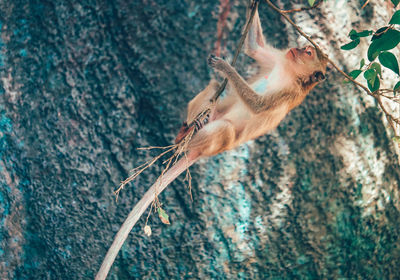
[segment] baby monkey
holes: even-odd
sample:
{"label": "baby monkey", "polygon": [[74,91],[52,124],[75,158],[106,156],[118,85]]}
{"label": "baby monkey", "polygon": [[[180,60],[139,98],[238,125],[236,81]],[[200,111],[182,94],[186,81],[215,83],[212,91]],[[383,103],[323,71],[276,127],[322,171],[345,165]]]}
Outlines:
{"label": "baby monkey", "polygon": [[[207,124],[196,133],[188,145],[188,154],[190,159],[202,156],[211,156],[236,147],[243,143],[260,136],[275,128],[288,113],[302,102],[309,92],[317,83],[325,78],[327,60],[319,51],[310,46],[302,48],[293,48],[284,51],[276,49],[266,44],[262,32],[258,12],[256,12],[253,23],[245,43],[245,53],[257,61],[259,68],[258,73],[246,81],[238,74],[236,70],[225,61],[212,55],[208,59],[208,64],[227,78],[229,87],[225,98],[218,100],[210,114]],[[201,112],[207,107],[218,86],[217,81],[211,81],[211,83],[189,103],[186,123],[191,123],[196,117]],[[185,132],[181,130],[177,137],[177,143],[184,136]]]}
{"label": "baby monkey", "polygon": [[[208,59],[208,64],[228,79],[228,86],[225,97],[218,100],[211,110],[206,123],[197,124],[197,131],[189,142],[186,150],[187,156],[181,159],[162,176],[156,182],[132,210],[118,232],[112,245],[109,250],[95,279],[105,279],[110,268],[119,250],[136,222],[154,199],[156,195],[160,193],[178,176],[201,157],[211,156],[236,147],[245,142],[260,136],[274,129],[289,112],[301,103],[313,87],[320,81],[325,79],[327,60],[324,55],[314,48],[310,46],[285,50],[279,50],[267,45],[264,38],[257,10],[245,42],[245,53],[256,61],[259,67],[258,73],[247,80],[241,77],[234,68],[221,58],[211,55]],[[210,100],[220,85],[213,79],[208,86],[193,99],[189,103],[186,123],[192,123],[200,113],[210,106]],[[184,125],[177,137],[176,142],[180,141],[188,134],[189,128]]]}

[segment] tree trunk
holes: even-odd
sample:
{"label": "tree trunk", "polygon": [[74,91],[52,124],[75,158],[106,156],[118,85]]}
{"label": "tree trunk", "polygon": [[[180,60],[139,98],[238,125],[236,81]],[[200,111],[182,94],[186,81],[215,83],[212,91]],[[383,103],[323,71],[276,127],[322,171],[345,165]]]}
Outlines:
{"label": "tree trunk", "polygon": [[[138,147],[171,145],[183,119],[186,103],[209,82],[211,72],[205,61],[217,40],[217,25],[220,3],[210,1],[168,0],[98,1],[4,1],[0,2],[0,262],[0,279],[89,279],[94,277],[118,229],[131,209],[161,173],[162,165],[158,163],[125,188],[116,203],[113,192],[130,170],[156,155],[158,151],[137,151]],[[333,71],[328,71],[328,79],[314,90],[281,124],[276,131],[231,151],[197,163],[191,168],[193,202],[182,175],[159,197],[172,225],[163,225],[154,213],[148,220],[154,234],[148,238],[143,231],[145,217],[141,219],[128,238],[111,269],[109,279],[198,279],[335,278],[399,278],[400,247],[398,243],[400,231],[399,168],[393,144],[383,123],[382,115],[371,101],[351,85],[341,83],[343,78]],[[320,9],[293,15],[294,20],[318,41],[331,57],[349,70],[355,69],[359,53],[354,58],[339,49],[355,21],[361,29],[368,29],[391,18],[382,1],[372,2],[362,11],[359,4],[342,1],[326,1]],[[267,40],[273,45],[283,48],[305,42],[277,14],[261,1],[260,13]],[[220,45],[224,56],[231,55],[240,37],[240,32],[245,20],[245,1],[232,1]],[[250,69],[251,59],[241,55],[237,63],[242,74]]]}

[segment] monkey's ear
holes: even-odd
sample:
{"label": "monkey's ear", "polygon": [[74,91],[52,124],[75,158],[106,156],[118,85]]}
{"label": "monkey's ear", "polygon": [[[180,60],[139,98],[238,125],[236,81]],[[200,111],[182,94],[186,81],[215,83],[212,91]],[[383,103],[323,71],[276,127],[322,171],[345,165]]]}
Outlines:
{"label": "monkey's ear", "polygon": [[312,82],[318,82],[324,80],[325,80],[325,75],[320,71],[316,71],[312,74],[311,78]]}

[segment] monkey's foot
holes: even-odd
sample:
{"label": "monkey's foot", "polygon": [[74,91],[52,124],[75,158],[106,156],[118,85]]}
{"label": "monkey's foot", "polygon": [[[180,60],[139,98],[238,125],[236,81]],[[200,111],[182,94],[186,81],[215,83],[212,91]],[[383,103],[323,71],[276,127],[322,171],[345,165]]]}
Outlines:
{"label": "monkey's foot", "polygon": [[179,131],[177,137],[176,135],[175,144],[176,144],[180,143],[186,136],[187,135],[196,127],[193,126],[189,127],[185,121],[182,125],[182,126]]}
{"label": "monkey's foot", "polygon": [[208,57],[207,62],[209,66],[218,70],[222,70],[223,66],[225,62],[223,59],[212,54]]}

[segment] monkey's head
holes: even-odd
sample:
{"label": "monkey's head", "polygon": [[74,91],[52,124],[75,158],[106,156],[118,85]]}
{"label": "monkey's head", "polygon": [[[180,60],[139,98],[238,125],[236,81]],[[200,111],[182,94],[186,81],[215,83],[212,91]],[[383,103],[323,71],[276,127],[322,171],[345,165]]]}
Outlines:
{"label": "monkey's head", "polygon": [[286,53],[286,57],[288,61],[289,65],[288,65],[294,73],[302,82],[305,88],[310,89],[316,85],[319,82],[325,79],[326,68],[327,64],[327,58],[317,49],[311,46],[308,46],[303,48],[292,48]]}

